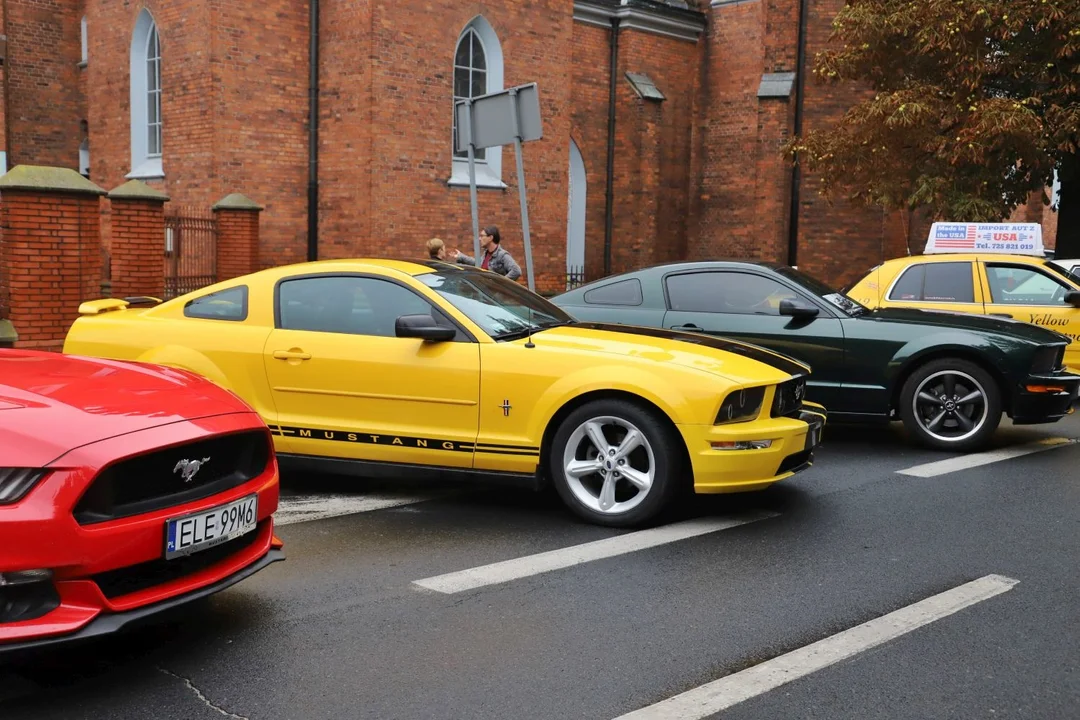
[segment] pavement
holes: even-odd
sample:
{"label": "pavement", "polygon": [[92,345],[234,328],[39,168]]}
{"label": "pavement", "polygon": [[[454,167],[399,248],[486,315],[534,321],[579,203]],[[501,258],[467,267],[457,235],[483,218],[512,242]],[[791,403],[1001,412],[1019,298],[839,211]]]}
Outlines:
{"label": "pavement", "polygon": [[1080,475],[1080,417],[1052,425],[1015,428],[1003,423],[991,452],[960,459],[914,446],[898,426],[885,429],[830,427],[814,468],[758,494],[696,498],[667,526],[638,532],[585,525],[564,510],[555,496],[490,488],[318,477],[287,477],[278,520],[288,559],[160,624],[128,635],[0,666],[0,720],[377,718],[658,720],[820,718],[875,718],[1075,718],[1080,697]]}

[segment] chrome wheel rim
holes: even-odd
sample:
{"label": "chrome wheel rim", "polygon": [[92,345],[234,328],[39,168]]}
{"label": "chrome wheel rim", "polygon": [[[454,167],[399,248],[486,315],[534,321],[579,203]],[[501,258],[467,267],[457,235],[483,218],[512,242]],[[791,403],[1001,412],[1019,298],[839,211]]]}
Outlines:
{"label": "chrome wheel rim", "polygon": [[926,433],[943,442],[959,442],[974,436],[987,421],[989,410],[986,392],[982,385],[969,374],[954,370],[944,370],[930,375],[919,384],[912,401],[915,420]]}
{"label": "chrome wheel rim", "polygon": [[627,420],[612,416],[599,416],[581,423],[570,436],[564,450],[564,474],[570,490],[579,503],[596,512],[607,515],[614,515],[627,512],[642,504],[654,485],[656,463],[651,445],[643,432]]}

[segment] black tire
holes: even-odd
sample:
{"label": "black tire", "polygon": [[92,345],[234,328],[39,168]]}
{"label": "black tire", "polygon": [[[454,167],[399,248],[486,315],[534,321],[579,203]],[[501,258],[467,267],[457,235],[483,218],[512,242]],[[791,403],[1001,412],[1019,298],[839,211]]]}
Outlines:
{"label": "black tire", "polygon": [[[639,526],[656,520],[668,509],[677,491],[683,468],[682,439],[665,423],[653,413],[630,401],[612,399],[591,401],[571,412],[562,422],[553,436],[547,459],[551,480],[562,501],[572,512],[591,523],[613,527]],[[605,439],[609,444],[608,452],[630,434],[629,428],[637,429],[646,441],[624,458],[617,454],[604,456],[612,461],[611,469],[582,475],[576,481],[568,475],[566,461],[569,443],[573,443],[573,456],[578,463],[593,463],[600,453],[584,428],[587,422],[606,418],[616,422],[601,422]],[[639,481],[645,467],[651,468],[651,481],[644,497],[633,503],[641,489],[625,476],[627,464],[619,465],[617,459],[624,459]],[[627,504],[627,509],[619,511],[617,504],[605,512],[600,509],[604,500],[601,496],[606,476],[613,480],[615,489],[614,500],[619,504]],[[595,502],[589,501],[595,491]],[[620,430],[627,430],[620,437]]]}
{"label": "black tire", "polygon": [[[899,413],[906,428],[923,444],[935,449],[960,452],[969,452],[986,447],[1000,422],[1002,413],[1001,391],[996,380],[987,372],[974,363],[958,358],[941,358],[926,363],[915,370],[905,382],[900,394]],[[961,404],[956,401],[971,397],[974,392],[982,395],[981,399]],[[925,399],[921,393],[937,397],[936,405]],[[952,393],[948,392],[950,376],[952,380]],[[917,392],[920,399],[916,407]]]}

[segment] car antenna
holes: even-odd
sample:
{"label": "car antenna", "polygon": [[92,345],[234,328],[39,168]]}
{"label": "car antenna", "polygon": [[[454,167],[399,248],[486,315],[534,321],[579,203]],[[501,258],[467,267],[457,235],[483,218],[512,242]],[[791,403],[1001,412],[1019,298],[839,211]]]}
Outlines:
{"label": "car antenna", "polygon": [[529,348],[534,348],[535,346],[531,339],[533,326],[533,320],[532,322],[533,315],[531,307],[529,309],[528,332],[527,341],[524,347]]}

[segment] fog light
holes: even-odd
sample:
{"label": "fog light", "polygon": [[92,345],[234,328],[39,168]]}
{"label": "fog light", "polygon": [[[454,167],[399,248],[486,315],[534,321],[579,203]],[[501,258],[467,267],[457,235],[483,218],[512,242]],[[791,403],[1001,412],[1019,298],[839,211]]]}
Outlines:
{"label": "fog light", "polygon": [[1033,385],[1026,385],[1026,391],[1034,393],[1058,393],[1065,392],[1065,387],[1059,386]]}
{"label": "fog light", "polygon": [[772,446],[772,440],[752,440],[748,441],[709,441],[713,450],[743,450],[766,449]]}
{"label": "fog light", "polygon": [[33,570],[10,572],[4,572],[0,573],[0,587],[6,586],[25,585],[41,582],[49,582],[52,578],[52,571],[48,569],[37,569]]}

